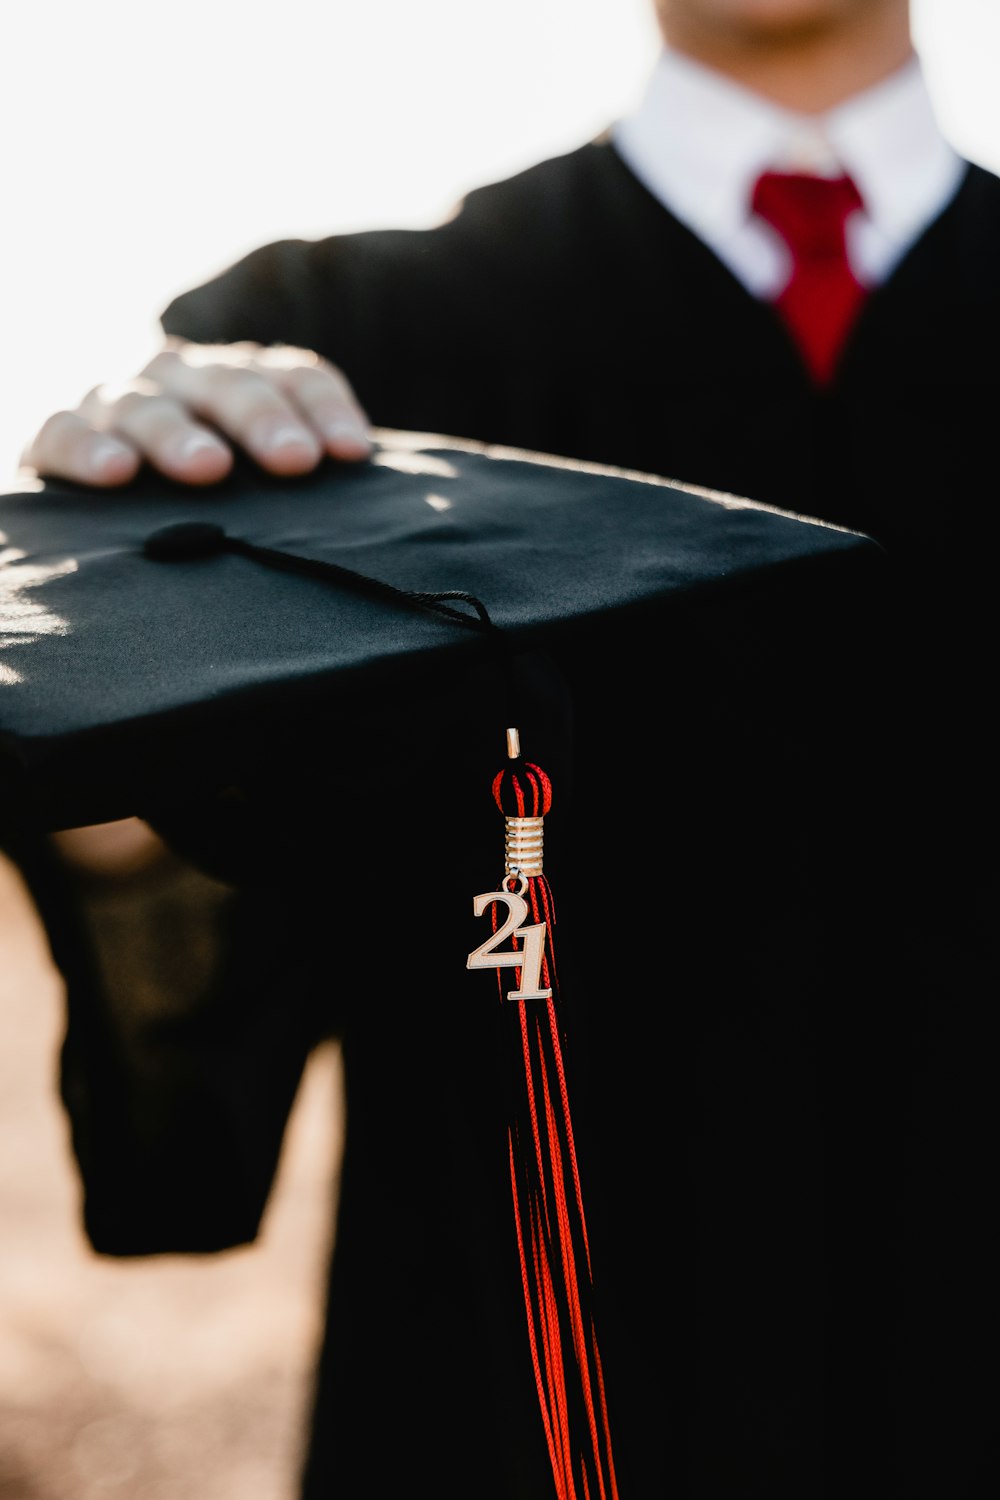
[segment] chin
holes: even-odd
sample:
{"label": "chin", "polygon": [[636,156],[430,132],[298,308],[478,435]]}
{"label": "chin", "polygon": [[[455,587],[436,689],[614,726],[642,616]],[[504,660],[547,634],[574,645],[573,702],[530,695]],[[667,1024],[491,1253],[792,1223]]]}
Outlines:
{"label": "chin", "polygon": [[754,34],[775,38],[784,33],[792,34],[825,29],[875,10],[887,0],[657,0],[657,9],[666,27],[673,20],[740,34]]}

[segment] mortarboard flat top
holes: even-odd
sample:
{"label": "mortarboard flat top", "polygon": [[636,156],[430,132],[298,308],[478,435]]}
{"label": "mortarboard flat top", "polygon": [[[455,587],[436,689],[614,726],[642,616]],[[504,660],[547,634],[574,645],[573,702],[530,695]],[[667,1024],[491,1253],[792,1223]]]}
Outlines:
{"label": "mortarboard flat top", "polygon": [[426,434],[382,432],[371,460],[359,466],[326,466],[304,479],[278,480],[243,466],[224,484],[197,492],[151,474],[122,491],[100,492],[48,480],[0,495],[0,745],[26,774],[52,828],[135,814],[183,764],[211,766],[209,747],[261,731],[288,707],[321,693],[327,712],[343,696],[346,731],[362,690],[385,691],[482,648],[474,633],[426,611],[228,553],[163,563],[146,554],[146,539],[163,528],[185,522],[212,522],[251,544],[334,564],[406,591],[464,591],[483,602],[493,623],[514,641],[533,647],[703,595],[709,589],[772,586],[805,568],[833,565],[847,600],[846,574],[882,551],[869,537],[749,501],[647,476]]}

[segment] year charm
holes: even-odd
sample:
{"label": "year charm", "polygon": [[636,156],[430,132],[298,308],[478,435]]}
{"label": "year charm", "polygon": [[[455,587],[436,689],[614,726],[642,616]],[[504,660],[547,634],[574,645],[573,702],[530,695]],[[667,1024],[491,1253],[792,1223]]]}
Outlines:
{"label": "year charm", "polygon": [[[501,927],[467,957],[468,969],[512,967],[521,969],[520,985],[505,996],[509,1000],[545,1000],[551,997],[552,989],[541,987],[541,975],[546,933],[546,922],[524,925],[529,913],[528,904],[520,893],[501,889],[474,896],[474,915],[480,918],[492,903],[499,901],[507,906],[508,915]],[[523,946],[515,950],[496,951],[507,938],[517,939]],[[522,891],[525,887],[524,878],[520,877]]]}

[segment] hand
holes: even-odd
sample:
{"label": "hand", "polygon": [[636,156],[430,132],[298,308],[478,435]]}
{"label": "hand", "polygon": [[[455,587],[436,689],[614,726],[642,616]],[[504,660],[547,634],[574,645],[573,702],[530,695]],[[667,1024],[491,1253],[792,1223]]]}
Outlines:
{"label": "hand", "polygon": [[205,346],[170,337],[136,377],[120,386],[100,385],[89,392],[77,408],[50,416],[22,453],[21,467],[37,474],[105,488],[129,483],[145,461],[171,479],[195,485],[211,485],[229,473],[237,446],[274,475],[295,475],[313,471],[324,455],[358,462],[371,452],[367,418],[342,371],[312,351],[291,346],[264,346],[248,342]]}

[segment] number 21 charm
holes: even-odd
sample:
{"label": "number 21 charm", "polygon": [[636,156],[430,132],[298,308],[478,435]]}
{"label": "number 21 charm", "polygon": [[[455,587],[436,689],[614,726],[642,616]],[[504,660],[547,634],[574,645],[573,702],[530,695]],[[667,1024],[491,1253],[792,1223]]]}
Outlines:
{"label": "number 21 charm", "polygon": [[[481,917],[491,904],[498,901],[506,904],[508,911],[507,919],[489,938],[467,957],[468,969],[512,967],[521,969],[520,985],[504,997],[509,1000],[548,1000],[552,995],[552,989],[541,987],[541,971],[544,954],[546,931],[546,922],[524,925],[529,913],[528,903],[522,898],[528,884],[522,873],[504,877],[518,880],[518,891],[511,891],[503,888],[476,895],[473,901],[474,916]],[[514,950],[496,951],[508,937],[522,941],[524,947]]]}

